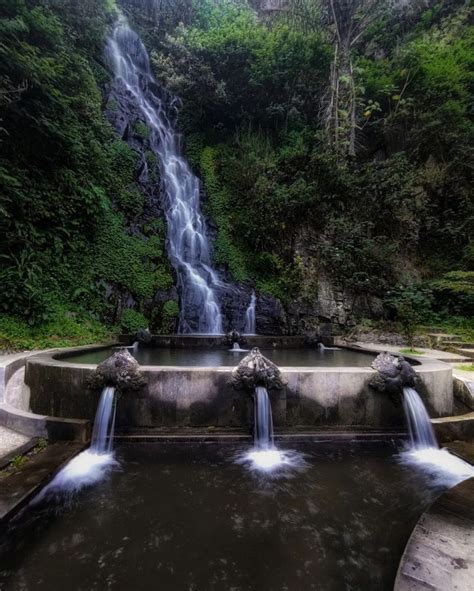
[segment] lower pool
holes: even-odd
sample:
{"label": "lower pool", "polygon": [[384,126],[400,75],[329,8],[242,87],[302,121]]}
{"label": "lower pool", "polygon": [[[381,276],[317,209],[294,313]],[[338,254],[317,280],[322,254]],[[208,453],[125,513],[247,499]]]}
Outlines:
{"label": "lower pool", "polygon": [[196,591],[339,590],[348,589],[382,591],[392,589],[401,554],[417,519],[444,487],[416,468],[403,465],[396,459],[397,448],[391,442],[360,442],[356,443],[311,443],[285,446],[304,457],[296,464],[273,474],[253,472],[238,460],[245,449],[240,445],[211,443],[193,444],[122,444],[115,453],[119,463],[102,481],[71,496],[64,492],[52,493],[25,509],[3,533],[0,545],[0,588],[6,591],[75,590],[189,590]]}

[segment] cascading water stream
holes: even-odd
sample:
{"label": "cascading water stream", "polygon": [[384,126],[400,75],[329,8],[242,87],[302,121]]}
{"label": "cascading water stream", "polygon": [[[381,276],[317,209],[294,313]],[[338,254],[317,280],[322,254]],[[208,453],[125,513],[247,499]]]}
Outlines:
{"label": "cascading water stream", "polygon": [[256,296],[253,290],[251,297],[249,305],[246,311],[246,319],[244,331],[244,334],[251,335],[256,335]]}
{"label": "cascading water stream", "polygon": [[221,311],[216,292],[216,287],[225,287],[212,267],[209,244],[204,220],[200,208],[200,183],[181,154],[178,135],[169,118],[156,81],[151,71],[149,57],[141,40],[122,17],[117,22],[107,44],[107,51],[113,67],[115,78],[113,83],[117,96],[138,110],[149,131],[149,144],[158,161],[161,175],[168,232],[168,252],[171,263],[176,271],[181,302],[179,332],[191,333],[219,334],[223,332]]}
{"label": "cascading water stream", "polygon": [[116,409],[115,400],[115,388],[111,386],[107,386],[103,390],[101,395],[96,413],[90,447],[89,449],[90,453],[101,455],[111,453],[112,449],[115,426],[115,413]]}
{"label": "cascading water stream", "polygon": [[403,390],[403,403],[411,440],[411,446],[413,450],[432,449],[437,449],[439,448],[429,416],[425,407],[420,397],[414,388],[406,387]]}
{"label": "cascading water stream", "polygon": [[265,450],[274,449],[274,444],[273,423],[271,403],[267,391],[265,387],[258,386],[255,388],[254,403],[254,444],[256,449]]}

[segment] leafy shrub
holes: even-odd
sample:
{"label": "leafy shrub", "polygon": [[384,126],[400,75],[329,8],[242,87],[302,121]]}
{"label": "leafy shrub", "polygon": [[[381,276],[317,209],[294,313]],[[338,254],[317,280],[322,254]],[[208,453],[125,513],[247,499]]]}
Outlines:
{"label": "leafy shrub", "polygon": [[406,337],[410,349],[414,350],[414,340],[418,330],[418,326],[424,321],[431,318],[433,297],[430,289],[416,285],[403,285],[387,293],[384,304],[392,319],[396,320],[399,324],[402,334]]}
{"label": "leafy shrub", "polygon": [[431,283],[436,299],[436,304],[438,309],[443,309],[448,313],[460,316],[470,316],[474,315],[474,271],[463,271],[459,270],[449,272],[445,274],[439,279],[435,280]]}
{"label": "leafy shrub", "polygon": [[110,341],[113,335],[111,329],[103,325],[93,318],[89,314],[72,312],[61,306],[57,306],[51,313],[49,320],[37,326],[31,326],[25,319],[6,315],[0,316],[0,349],[11,350],[24,350],[74,346]]}
{"label": "leafy shrub", "polygon": [[136,310],[132,309],[127,309],[123,311],[120,321],[121,328],[125,333],[132,334],[136,334],[139,330],[147,328],[149,323],[146,317],[140,312]]}

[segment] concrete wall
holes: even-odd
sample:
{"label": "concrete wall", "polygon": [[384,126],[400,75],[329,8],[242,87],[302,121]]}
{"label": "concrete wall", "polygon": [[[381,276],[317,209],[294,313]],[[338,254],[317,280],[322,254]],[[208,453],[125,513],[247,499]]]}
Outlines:
{"label": "concrete wall", "polygon": [[[122,429],[173,426],[210,427],[249,427],[253,419],[252,400],[248,394],[234,390],[230,384],[231,372],[230,368],[161,368],[147,366],[141,368],[149,383],[141,392],[124,394],[119,401],[117,412],[117,427]],[[270,392],[276,427],[349,428],[363,428],[384,429],[398,428],[404,424],[402,407],[396,406],[384,395],[373,391],[368,385],[374,373],[370,368],[285,368],[282,372],[288,383],[282,391]],[[28,359],[25,380],[31,391],[31,408],[33,412],[48,415],[93,420],[100,392],[87,389],[87,378],[96,366],[74,364],[55,359],[50,355],[41,355]],[[451,368],[443,363],[421,364],[417,369],[422,381],[421,392],[433,417],[452,414],[452,387]]]}

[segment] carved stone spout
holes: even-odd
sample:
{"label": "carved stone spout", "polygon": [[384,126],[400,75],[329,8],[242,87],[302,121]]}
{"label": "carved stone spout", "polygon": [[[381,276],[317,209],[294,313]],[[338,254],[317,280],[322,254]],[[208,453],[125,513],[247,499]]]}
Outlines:
{"label": "carved stone spout", "polygon": [[238,343],[240,347],[241,346],[245,346],[247,343],[246,339],[236,330],[234,329],[225,335],[224,340],[224,344],[230,347],[231,347],[235,344],[233,343]]}
{"label": "carved stone spout", "polygon": [[279,369],[275,364],[261,354],[260,350],[257,347],[252,349],[250,353],[244,357],[236,368],[232,371],[232,383],[235,389],[245,389],[253,391],[258,386],[263,386],[268,389],[282,389],[286,383],[283,378]]}
{"label": "carved stone spout", "polygon": [[89,388],[98,389],[108,386],[114,386],[118,391],[137,390],[146,384],[146,382],[140,370],[140,366],[134,357],[130,354],[126,348],[122,348],[98,365],[96,369],[89,378],[88,382]]}
{"label": "carved stone spout", "polygon": [[383,352],[376,357],[372,364],[372,368],[379,372],[371,379],[370,386],[376,390],[388,394],[395,403],[398,403],[404,387],[409,387],[416,388],[419,378],[411,365],[400,355],[393,355],[387,352]]}

